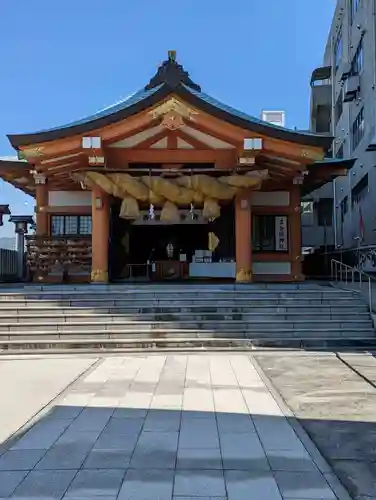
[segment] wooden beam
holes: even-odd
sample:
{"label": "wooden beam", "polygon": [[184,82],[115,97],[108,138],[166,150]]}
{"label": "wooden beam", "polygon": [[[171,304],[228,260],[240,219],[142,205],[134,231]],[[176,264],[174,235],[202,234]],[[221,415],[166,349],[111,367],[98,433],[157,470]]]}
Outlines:
{"label": "wooden beam", "polygon": [[82,150],[82,151],[74,153],[70,155],[66,155],[61,157],[56,157],[49,159],[40,161],[41,166],[51,167],[63,162],[78,161],[79,157],[84,155],[85,150]]}
{"label": "wooden beam", "polygon": [[191,121],[187,122],[188,125],[194,128],[200,129],[206,133],[210,133],[227,142],[231,142],[240,146],[242,152],[243,150],[243,143],[245,138],[263,138],[263,150],[272,152],[292,159],[296,159],[305,164],[312,163],[313,160],[319,160],[325,158],[324,149],[319,147],[308,146],[278,139],[270,138],[269,136],[252,132],[235,126],[202,112],[193,115]]}
{"label": "wooden beam", "polygon": [[149,115],[149,121],[147,125],[143,124],[133,129],[131,129],[126,132],[119,137],[112,138],[108,138],[105,140],[103,145],[104,147],[109,146],[115,143],[123,140],[138,134],[148,129],[153,128],[161,124],[161,119],[159,118],[155,119],[151,119]]}
{"label": "wooden beam", "polygon": [[184,132],[184,129],[176,131],[177,138],[178,137],[193,147],[193,148],[201,150],[208,150],[213,149],[208,145],[195,138]]}
{"label": "wooden beam", "polygon": [[163,130],[148,138],[138,143],[132,148],[122,148],[125,149],[140,149],[142,150],[150,148],[152,145],[156,143],[162,139],[167,136],[166,130]]}
{"label": "wooden beam", "polygon": [[170,149],[177,149],[178,147],[178,137],[177,132],[179,131],[175,131],[173,132],[169,132],[167,136],[167,148]]}
{"label": "wooden beam", "polygon": [[88,161],[86,157],[86,161],[84,164],[83,159],[57,165],[45,165],[41,167],[44,167],[39,169],[47,176],[52,176],[59,172],[63,171],[67,171],[68,172],[72,170],[72,167],[76,167],[79,165],[84,166],[88,166]]}
{"label": "wooden beam", "polygon": [[243,144],[244,138],[242,137],[238,138],[237,136],[235,139],[233,135],[229,136],[222,130],[215,126],[215,130],[210,128],[210,124],[208,125],[206,121],[204,123],[195,119],[194,121],[185,121],[185,124],[189,127],[197,130],[205,134],[212,136],[233,146],[240,152],[243,148]]}
{"label": "wooden beam", "polygon": [[308,147],[303,145],[294,144],[287,142],[266,137],[263,140],[263,153],[267,155],[271,153],[276,156],[279,156],[288,159],[295,160],[303,165],[307,165],[312,163],[312,157],[318,160],[323,159],[325,155],[323,150],[319,148]]}
{"label": "wooden beam", "polygon": [[[102,128],[91,131],[90,136],[100,136],[102,140],[103,144],[109,144],[120,140],[128,135],[133,135],[139,131],[159,123],[159,120],[153,120],[146,110],[138,114],[130,117],[120,122],[112,124]],[[89,135],[88,133],[47,142],[29,145],[21,148],[22,151],[36,147],[40,150],[41,155],[32,158],[32,163],[40,165],[41,161],[59,156],[69,155],[82,150],[82,137]]]}
{"label": "wooden beam", "polygon": [[266,162],[261,164],[261,166],[267,168],[271,174],[275,173],[285,177],[286,178],[292,178],[294,177],[299,173],[287,167],[283,167],[279,165],[276,165],[272,163],[271,163]]}
{"label": "wooden beam", "polygon": [[270,163],[274,163],[278,165],[287,166],[291,168],[295,168],[300,169],[304,166],[301,161],[289,159],[289,158],[262,153],[257,156],[260,160],[261,161],[265,161]]}

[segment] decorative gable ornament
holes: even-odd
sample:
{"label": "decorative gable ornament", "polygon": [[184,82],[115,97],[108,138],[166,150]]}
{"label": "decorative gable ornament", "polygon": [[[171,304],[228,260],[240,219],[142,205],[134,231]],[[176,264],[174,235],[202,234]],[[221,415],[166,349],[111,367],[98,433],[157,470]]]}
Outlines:
{"label": "decorative gable ornament", "polygon": [[24,159],[29,160],[27,159],[43,156],[43,151],[44,147],[40,146],[41,147],[29,148],[19,151],[18,156],[20,160]]}
{"label": "decorative gable ornament", "polygon": [[169,100],[160,105],[149,112],[153,119],[156,119],[162,117],[161,125],[170,130],[176,130],[185,126],[184,119],[191,120],[193,115],[197,115],[199,113],[197,111],[187,106],[182,102],[175,98],[170,98]]}
{"label": "decorative gable ornament", "polygon": [[173,111],[171,111],[165,115],[162,120],[161,125],[166,128],[173,131],[173,130],[177,130],[185,126],[182,116]]}

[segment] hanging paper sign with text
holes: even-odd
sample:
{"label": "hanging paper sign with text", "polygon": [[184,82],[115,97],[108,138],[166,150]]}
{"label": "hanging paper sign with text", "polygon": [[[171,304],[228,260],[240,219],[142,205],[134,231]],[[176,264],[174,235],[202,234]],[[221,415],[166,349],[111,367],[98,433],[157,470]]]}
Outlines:
{"label": "hanging paper sign with text", "polygon": [[275,233],[276,247],[276,251],[288,251],[288,241],[287,220],[287,216],[276,216],[275,219]]}

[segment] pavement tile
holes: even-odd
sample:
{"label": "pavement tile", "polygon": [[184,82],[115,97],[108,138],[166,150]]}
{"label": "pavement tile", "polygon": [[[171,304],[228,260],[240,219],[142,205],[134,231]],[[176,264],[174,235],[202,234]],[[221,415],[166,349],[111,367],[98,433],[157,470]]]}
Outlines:
{"label": "pavement tile", "polygon": [[132,453],[136,445],[138,438],[138,434],[135,433],[131,435],[119,435],[112,433],[107,433],[103,432],[95,443],[93,450],[122,450],[127,452],[130,454]]}
{"label": "pavement tile", "polygon": [[297,452],[301,451],[303,454],[304,448],[300,440],[285,417],[263,416],[258,415],[253,417],[254,423],[262,444],[266,451],[283,450],[294,450]]}
{"label": "pavement tile", "polygon": [[0,471],[0,497],[9,497],[24,479],[28,472],[26,471]]}
{"label": "pavement tile", "polygon": [[28,475],[20,485],[14,492],[12,498],[21,498],[26,499],[33,498],[44,499],[46,497],[60,499],[68,488],[77,472],[76,470],[44,471],[39,471],[33,470]]}
{"label": "pavement tile", "polygon": [[302,498],[316,500],[335,500],[336,496],[335,495],[322,475],[318,472],[279,472],[278,470],[275,474],[275,478],[284,498],[294,499],[297,498]]}
{"label": "pavement tile", "polygon": [[277,484],[271,472],[247,471],[232,470],[230,471],[225,471],[225,478],[228,497],[228,500],[282,500]]}
{"label": "pavement tile", "polygon": [[182,423],[179,440],[179,448],[196,448],[194,449],[203,448],[207,449],[214,448],[219,448],[219,439],[217,425],[216,421],[211,419],[194,419],[189,421],[184,420]]}
{"label": "pavement tile", "polygon": [[[90,500],[249,500],[322,500],[335,500],[333,492],[317,469],[312,459],[246,356],[182,356],[106,357],[102,364],[89,374],[81,388],[88,401],[79,403],[74,388],[65,397],[66,402],[55,407],[0,457],[0,500],[9,497],[22,500]],[[370,468],[366,486],[359,494],[359,500],[372,500],[370,481],[373,476]],[[75,404],[69,405],[70,397],[75,398]]]}
{"label": "pavement tile", "polygon": [[176,462],[178,439],[178,432],[143,432],[138,441],[132,457],[130,467],[144,469],[146,468],[155,469],[161,468],[170,469],[175,467]]}
{"label": "pavement tile", "polygon": [[141,470],[129,469],[126,474],[118,496],[118,500],[171,500],[173,488],[174,476],[174,472],[171,470]]}
{"label": "pavement tile", "polygon": [[249,414],[223,413],[218,413],[217,416],[218,429],[220,434],[231,433],[250,433],[255,432],[255,427],[251,418]]}
{"label": "pavement tile", "polygon": [[308,453],[304,450],[280,450],[267,452],[267,456],[271,469],[275,471],[312,471],[314,472],[318,470],[317,467]]}
{"label": "pavement tile", "polygon": [[[63,500],[86,500],[89,498],[86,496],[81,496],[66,494],[65,496],[64,494]],[[98,495],[100,496],[95,495],[97,496],[91,498],[95,498],[95,500],[117,500],[117,495],[107,496]],[[41,500],[39,499],[34,499],[37,500]],[[45,500],[45,498],[42,499]]]}
{"label": "pavement tile", "polygon": [[83,465],[83,469],[125,469],[129,466],[130,460],[130,455],[127,451],[121,450],[94,450],[89,453]]}
{"label": "pavement tile", "polygon": [[178,431],[180,427],[181,415],[180,411],[163,411],[150,410],[145,420],[143,428],[144,431],[161,432]]}
{"label": "pavement tile", "polygon": [[144,423],[144,419],[113,419],[111,418],[108,422],[104,429],[104,432],[109,434],[113,433],[119,435],[126,435],[139,434],[142,428]]}
{"label": "pavement tile", "polygon": [[173,499],[171,500],[227,500],[227,497],[221,497],[215,496],[217,497],[209,496],[199,496],[201,497],[193,496],[173,496]]}
{"label": "pavement tile", "polygon": [[151,409],[160,410],[160,409],[179,410],[179,412],[182,408],[183,402],[183,395],[173,394],[159,394],[153,396],[150,406]]}
{"label": "pavement tile", "polygon": [[264,451],[256,433],[250,434],[223,434],[220,439],[221,451],[224,469],[245,470],[249,470],[253,469],[258,470],[270,470],[269,465]]}
{"label": "pavement tile", "polygon": [[181,423],[182,425],[186,422],[193,420],[211,420],[216,423],[216,413],[213,411],[200,411],[184,410],[181,414]]}
{"label": "pavement tile", "polygon": [[216,412],[232,412],[236,414],[249,414],[248,408],[244,400],[241,390],[238,388],[227,389],[221,388],[223,389],[216,388],[213,392],[214,402]]}
{"label": "pavement tile", "polygon": [[78,469],[81,467],[90,450],[90,446],[83,446],[79,444],[65,444],[61,445],[54,445],[43,457],[36,466],[36,469],[51,470]]}
{"label": "pavement tile", "polygon": [[83,406],[74,406],[60,405],[56,405],[49,411],[47,416],[52,418],[52,417],[56,419],[75,419],[81,413],[84,408]]}
{"label": "pavement tile", "polygon": [[203,470],[199,471],[195,470],[182,470],[176,472],[175,476],[174,491],[174,496],[183,496],[204,497],[209,495],[214,496],[224,496],[226,493],[223,471],[213,470]]}
{"label": "pavement tile", "polygon": [[125,474],[125,470],[101,470],[100,472],[92,470],[80,470],[75,477],[66,494],[66,497],[75,496],[91,499],[100,496],[109,497],[114,496],[115,498],[119,491]]}
{"label": "pavement tile", "polygon": [[34,449],[49,449],[67,428],[71,422],[69,419],[47,419],[49,418],[41,420],[25,434],[12,446],[11,450]]}
{"label": "pavement tile", "polygon": [[29,470],[33,469],[38,462],[43,456],[46,452],[46,450],[39,450],[33,449],[31,450],[10,450],[1,455],[0,460],[0,471],[25,470]]}
{"label": "pavement tile", "polygon": [[196,469],[200,470],[205,469],[219,470],[222,469],[222,461],[221,454],[219,449],[195,449],[179,448],[177,458],[177,463],[176,465],[177,469],[184,469],[191,470]]}
{"label": "pavement tile", "polygon": [[249,411],[252,415],[263,415],[284,417],[282,411],[269,391],[262,392],[256,389],[244,389],[242,392],[247,404]]}
{"label": "pavement tile", "polygon": [[127,408],[117,407],[119,408],[116,408],[112,416],[112,418],[117,419],[123,419],[129,418],[133,419],[146,418],[148,411],[147,409]]}
{"label": "pavement tile", "polygon": [[[102,431],[107,424],[110,418],[111,413],[107,414],[102,412],[100,412],[101,408],[96,408],[95,411],[88,412],[89,409],[84,409],[74,422],[70,426],[69,430],[84,431]],[[90,410],[94,410],[91,407]]]}
{"label": "pavement tile", "polygon": [[58,440],[53,444],[58,445],[70,445],[74,444],[84,446],[93,446],[97,440],[101,433],[102,432],[98,430],[92,431],[83,431],[75,430],[68,428],[68,430],[62,434]]}

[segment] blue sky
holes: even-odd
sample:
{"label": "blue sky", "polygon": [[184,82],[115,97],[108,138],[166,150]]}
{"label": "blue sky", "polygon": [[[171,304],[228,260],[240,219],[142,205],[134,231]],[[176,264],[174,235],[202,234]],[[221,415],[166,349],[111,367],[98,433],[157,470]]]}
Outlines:
{"label": "blue sky", "polygon": [[[171,48],[176,50],[178,59],[205,92],[248,113],[259,116],[262,109],[281,109],[286,111],[287,127],[307,129],[309,120],[309,80],[312,70],[321,63],[336,0],[186,0],[180,3],[175,0],[106,0],[65,0],[61,2],[46,0],[2,0],[0,7],[0,155],[14,155],[5,134],[28,132],[60,125],[91,114],[131,94],[146,84]],[[0,203],[10,203],[13,214],[33,213],[33,200],[0,180]],[[12,235],[12,228],[6,224],[0,231],[0,236]]]}

